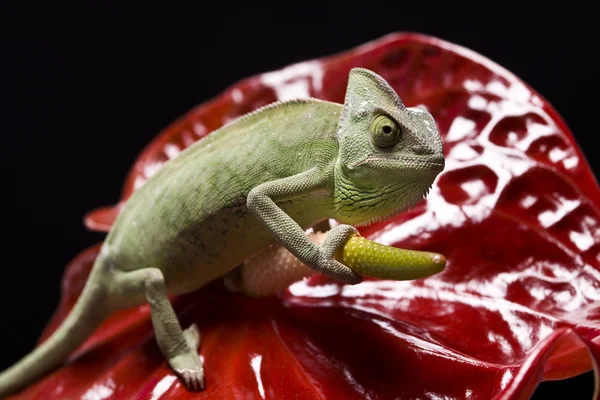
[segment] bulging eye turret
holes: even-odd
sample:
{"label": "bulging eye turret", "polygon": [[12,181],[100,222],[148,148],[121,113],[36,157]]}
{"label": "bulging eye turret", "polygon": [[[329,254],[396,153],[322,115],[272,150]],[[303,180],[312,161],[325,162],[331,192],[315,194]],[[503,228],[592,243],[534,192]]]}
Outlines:
{"label": "bulging eye turret", "polygon": [[400,126],[391,118],[385,115],[378,115],[373,121],[371,125],[371,136],[374,144],[381,149],[388,149],[396,145],[402,137],[402,132]]}

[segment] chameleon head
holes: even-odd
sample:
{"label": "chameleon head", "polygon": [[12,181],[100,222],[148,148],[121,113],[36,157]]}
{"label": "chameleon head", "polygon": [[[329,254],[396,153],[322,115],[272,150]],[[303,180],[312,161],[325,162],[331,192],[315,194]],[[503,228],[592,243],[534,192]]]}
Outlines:
{"label": "chameleon head", "polygon": [[409,108],[405,106],[395,91],[382,77],[367,69],[356,68],[351,70],[343,109],[338,128],[339,155],[335,169],[335,192],[334,201],[337,217],[341,222],[360,225],[383,219],[402,211],[424,198],[437,176],[444,169],[444,159],[442,143],[436,124],[431,114],[422,107]]}

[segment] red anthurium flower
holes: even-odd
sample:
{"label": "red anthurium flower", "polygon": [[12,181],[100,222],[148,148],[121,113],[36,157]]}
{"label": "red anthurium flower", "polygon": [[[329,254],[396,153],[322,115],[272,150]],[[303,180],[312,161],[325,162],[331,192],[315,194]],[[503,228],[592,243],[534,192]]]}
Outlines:
{"label": "red anthurium flower", "polygon": [[[372,69],[388,80],[408,106],[422,104],[432,112],[443,135],[447,165],[424,203],[395,219],[361,229],[364,236],[389,245],[444,253],[449,263],[439,275],[406,283],[371,279],[355,286],[346,286],[318,276],[291,285],[281,296],[255,300],[227,292],[221,282],[173,300],[184,327],[195,321],[202,332],[201,354],[206,368],[206,391],[190,394],[170,370],[154,342],[147,305],[115,314],[72,356],[73,361],[12,398],[232,399],[237,398],[364,399],[419,398],[518,399],[529,398],[541,380],[566,379],[600,366],[600,189],[571,132],[556,112],[539,94],[501,67],[471,51],[434,38],[411,34],[395,34],[328,58],[301,63],[239,82],[215,99],[197,107],[167,128],[142,152],[127,178],[120,205],[92,211],[84,221],[90,229],[107,231],[126,198],[163,164],[184,148],[230,120],[275,100],[311,96],[343,102],[349,70],[358,66]],[[99,245],[79,253],[65,271],[62,302],[40,340],[46,338],[68,313],[83,285]]]}

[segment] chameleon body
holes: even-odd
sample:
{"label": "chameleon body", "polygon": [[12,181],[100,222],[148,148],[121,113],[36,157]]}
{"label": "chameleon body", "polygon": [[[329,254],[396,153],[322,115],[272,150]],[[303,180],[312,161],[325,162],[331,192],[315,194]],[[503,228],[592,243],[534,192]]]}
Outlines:
{"label": "chameleon body", "polygon": [[[230,272],[248,258],[276,242],[313,270],[349,284],[360,283],[362,276],[335,259],[334,255],[356,231],[355,227],[396,214],[423,198],[444,166],[442,144],[434,119],[424,108],[406,108],[396,93],[382,77],[367,69],[357,68],[350,71],[344,104],[314,99],[304,99],[273,103],[231,122],[189,147],[165,164],[130,197],[107,236],[77,303],[59,328],[45,341],[21,360],[0,375],[0,396],[19,390],[60,365],[95,329],[114,310],[149,302],[156,340],[170,366],[191,391],[204,388],[204,370],[198,354],[200,336],[195,324],[183,331],[168,299],[169,295],[191,292]],[[315,223],[331,217],[342,223],[329,231],[321,246],[306,237],[305,230]]]}

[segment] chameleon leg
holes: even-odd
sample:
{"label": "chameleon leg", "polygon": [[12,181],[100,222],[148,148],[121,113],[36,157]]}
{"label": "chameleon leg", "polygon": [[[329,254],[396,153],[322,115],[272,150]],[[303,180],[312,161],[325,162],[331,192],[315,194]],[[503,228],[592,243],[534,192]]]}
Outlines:
{"label": "chameleon leg", "polygon": [[252,189],[247,196],[247,207],[265,226],[273,235],[275,239],[297,258],[314,270],[346,283],[355,284],[362,282],[362,277],[348,267],[335,260],[332,256],[344,243],[351,235],[357,233],[356,229],[348,225],[341,226],[329,232],[323,247],[321,248],[308,239],[303,229],[287,214],[277,205],[277,201],[282,201],[302,196],[326,188],[329,183],[326,176],[316,169],[312,169],[292,176],[263,183]]}
{"label": "chameleon leg", "polygon": [[202,364],[198,354],[200,336],[195,323],[183,331],[171,304],[169,300],[163,274],[159,269],[152,268],[143,269],[125,272],[119,272],[115,277],[115,288],[122,293],[127,293],[131,296],[135,296],[135,293],[143,293],[150,306],[152,323],[159,348],[167,359],[170,366],[178,376],[182,379],[189,390],[198,390],[204,388],[204,373]]}

